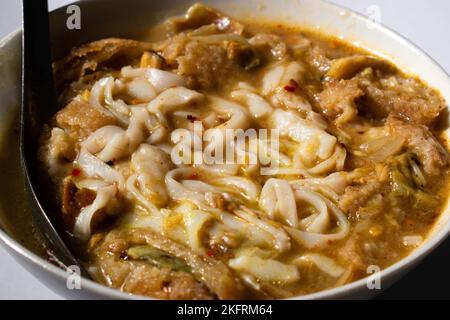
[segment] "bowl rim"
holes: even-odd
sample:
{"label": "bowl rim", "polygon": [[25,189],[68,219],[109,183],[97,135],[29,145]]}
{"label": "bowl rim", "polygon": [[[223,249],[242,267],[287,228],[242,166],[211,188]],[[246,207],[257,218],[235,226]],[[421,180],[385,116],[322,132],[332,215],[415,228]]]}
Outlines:
{"label": "bowl rim", "polygon": [[[419,262],[429,254],[446,239],[450,234],[450,220],[448,220],[441,229],[436,232],[431,231],[427,237],[427,241],[413,251],[407,256],[385,269],[381,270],[378,274],[381,280],[393,276],[400,271],[405,270]],[[44,271],[50,273],[61,281],[66,281],[67,277],[66,271],[44,259],[22,245],[11,236],[6,233],[7,232],[0,227],[0,242],[7,247]],[[402,35],[381,23],[377,23],[373,25],[376,30],[391,38],[396,42],[403,44],[409,50],[415,52],[418,56],[426,59],[435,67],[437,71],[445,75],[450,83],[450,76],[448,72],[426,52]],[[340,286],[305,295],[295,296],[286,300],[302,300],[327,299],[338,298],[344,294],[348,294],[358,290],[366,285],[370,275],[353,282]],[[90,291],[110,299],[141,299],[156,300],[155,298],[129,294],[106,286],[89,279],[82,278],[81,286],[83,291]],[[327,0],[318,0],[322,3],[335,9],[345,10],[352,18],[364,22],[370,22],[368,18],[357,12],[344,6],[338,5]],[[17,29],[0,39],[0,49],[14,38],[21,35],[21,29]],[[78,1],[74,1],[52,11],[56,11]],[[39,280],[39,275],[32,274]],[[379,294],[383,290],[377,290]]]}

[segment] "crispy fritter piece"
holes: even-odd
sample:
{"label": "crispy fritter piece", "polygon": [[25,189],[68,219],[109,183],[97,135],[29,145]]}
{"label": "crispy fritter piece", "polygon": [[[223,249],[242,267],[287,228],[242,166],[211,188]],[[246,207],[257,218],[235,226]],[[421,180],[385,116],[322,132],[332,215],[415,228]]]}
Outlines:
{"label": "crispy fritter piece", "polygon": [[360,87],[364,92],[363,105],[362,110],[371,116],[380,119],[386,118],[390,115],[400,118],[412,124],[424,125],[428,126],[433,124],[435,120],[446,106],[444,101],[440,95],[432,89],[425,86],[418,80],[411,78],[404,78],[397,75],[386,74],[379,70],[374,70],[368,69],[362,73],[367,75],[359,77]]}
{"label": "crispy fritter piece", "polygon": [[423,166],[426,173],[431,176],[437,176],[443,173],[444,168],[448,167],[449,161],[449,156],[447,151],[439,142],[430,130],[429,128],[423,125],[410,124],[403,121],[396,117],[390,116],[387,121],[387,126],[391,129],[392,135],[402,137],[406,140],[407,148],[416,155]]}
{"label": "crispy fritter piece", "polygon": [[67,177],[63,182],[61,196],[62,209],[63,217],[64,222],[68,229],[72,229],[74,223],[82,208],[83,208],[89,205],[94,201],[96,196],[95,192],[87,189],[78,189],[71,178],[72,177]]}
{"label": "crispy fritter piece", "polygon": [[89,43],[73,49],[67,56],[53,64],[53,71],[56,87],[58,91],[67,85],[85,76],[94,72],[99,71],[103,68],[113,68],[133,64],[137,64],[143,53],[147,51],[151,53],[152,44],[133,40],[116,38],[108,38]]}
{"label": "crispy fritter piece", "polygon": [[356,80],[341,80],[335,82],[329,83],[323,91],[318,96],[319,106],[324,116],[330,120],[334,121],[338,124],[344,124],[354,119],[358,114],[358,110],[355,101],[365,93],[360,89]]}
{"label": "crispy fritter piece", "polygon": [[[230,299],[238,299],[246,297],[244,286],[241,282],[227,266],[221,262],[205,255],[199,255],[193,252],[188,248],[171,240],[162,237],[152,232],[141,229],[130,229],[119,231],[111,231],[100,245],[91,250],[91,262],[101,271],[100,280],[114,287],[120,287],[129,292],[170,299],[205,299],[209,298]],[[168,257],[172,257],[184,262],[190,270],[190,272],[172,270],[164,266],[158,268],[142,261],[122,258],[126,255],[126,250],[137,245],[145,245],[166,253]]]}
{"label": "crispy fritter piece", "polygon": [[170,31],[177,33],[187,30],[196,29],[203,26],[213,24],[221,31],[242,34],[244,31],[244,26],[240,23],[218,11],[202,4],[196,3],[188,9],[187,13],[183,16],[169,19],[167,23]]}
{"label": "crispy fritter piece", "polygon": [[75,141],[79,141],[85,138],[99,128],[109,125],[115,125],[116,121],[115,118],[107,114],[92,106],[82,98],[77,98],[73,100],[65,107],[58,112],[55,117],[55,121],[57,126],[65,130]]}

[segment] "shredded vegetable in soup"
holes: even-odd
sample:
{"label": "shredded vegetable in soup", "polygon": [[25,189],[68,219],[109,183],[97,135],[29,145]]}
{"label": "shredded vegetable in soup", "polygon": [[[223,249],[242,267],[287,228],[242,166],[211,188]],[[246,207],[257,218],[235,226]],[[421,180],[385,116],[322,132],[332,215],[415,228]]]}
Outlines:
{"label": "shredded vegetable in soup", "polygon": [[54,72],[61,108],[42,133],[39,157],[60,204],[62,221],[74,239],[80,259],[98,282],[130,293],[166,299],[276,299],[302,295],[346,284],[370,275],[374,266],[383,269],[402,259],[423,243],[442,210],[447,195],[448,153],[440,137],[439,116],[447,106],[439,94],[416,78],[406,75],[389,62],[336,39],[281,25],[253,22],[244,24],[213,9],[196,3],[184,16],[172,18],[151,30],[145,41],[112,38],[95,41],[73,49],[68,56],[54,63]]}

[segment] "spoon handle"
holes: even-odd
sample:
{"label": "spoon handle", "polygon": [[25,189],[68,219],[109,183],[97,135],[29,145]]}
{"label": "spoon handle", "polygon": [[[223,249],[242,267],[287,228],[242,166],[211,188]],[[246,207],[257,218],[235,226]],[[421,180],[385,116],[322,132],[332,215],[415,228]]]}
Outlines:
{"label": "spoon handle", "polygon": [[87,276],[86,272],[79,264],[62,239],[57,229],[63,233],[62,228],[58,228],[57,219],[58,212],[42,205],[46,203],[38,200],[47,199],[50,192],[48,187],[39,177],[37,158],[39,138],[42,131],[42,125],[47,122],[56,109],[55,91],[53,86],[51,48],[50,44],[49,19],[47,0],[22,0],[23,16],[23,28],[22,43],[23,47],[22,66],[22,103],[21,126],[21,154],[23,171],[25,175],[26,185],[35,222],[50,244],[50,259],[61,267],[66,268],[74,265],[79,267],[82,275]]}
{"label": "spoon handle", "polygon": [[[40,117],[50,117],[56,108],[56,100],[51,67],[52,63],[50,37],[47,0],[23,0],[22,4],[23,6],[23,48],[24,52],[23,59],[24,73],[25,79],[23,79],[32,90],[33,97],[33,102],[37,105],[45,107],[46,113],[39,112]],[[36,119],[45,121],[47,119]]]}

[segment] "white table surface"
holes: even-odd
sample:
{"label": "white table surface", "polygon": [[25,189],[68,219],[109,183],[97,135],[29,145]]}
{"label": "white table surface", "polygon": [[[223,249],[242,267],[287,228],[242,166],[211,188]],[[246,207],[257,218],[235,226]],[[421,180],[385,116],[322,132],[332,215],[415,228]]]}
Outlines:
{"label": "white table surface", "polygon": [[[450,73],[450,60],[448,56],[450,52],[450,41],[448,41],[448,32],[450,32],[450,1],[443,0],[332,0],[336,3],[364,14],[369,14],[372,6],[378,6],[381,14],[381,22],[403,35],[430,54],[436,61]],[[4,249],[0,246],[0,299],[60,299],[62,298],[40,283],[35,277],[20,266]],[[0,5],[0,39],[20,26],[21,20],[21,0],[1,0]],[[49,0],[50,10],[73,1],[63,0]]]}

